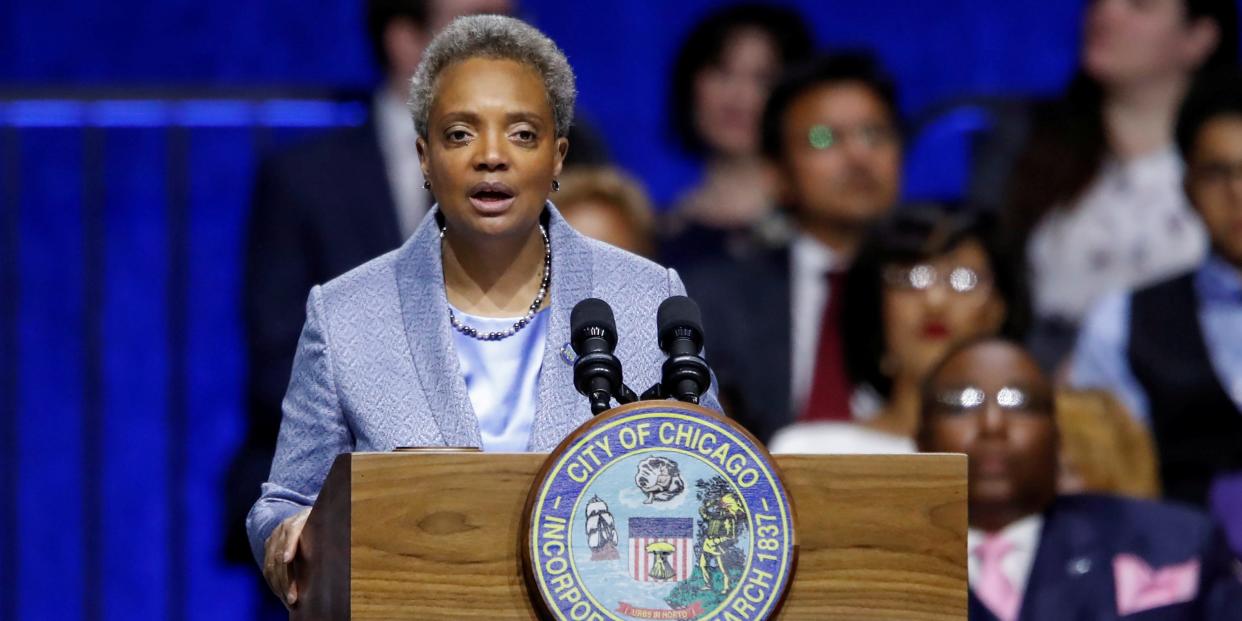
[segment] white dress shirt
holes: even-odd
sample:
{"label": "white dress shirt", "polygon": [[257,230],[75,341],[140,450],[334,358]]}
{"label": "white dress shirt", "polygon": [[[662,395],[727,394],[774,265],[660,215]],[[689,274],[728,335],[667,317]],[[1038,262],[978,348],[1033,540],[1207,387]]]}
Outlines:
{"label": "white dress shirt", "polygon": [[[997,533],[1014,546],[1002,561],[1002,571],[1013,587],[1020,595],[1024,593],[1038,548],[1043,524],[1043,515],[1035,514],[1012,523]],[[968,580],[971,585],[977,584],[981,568],[977,550],[989,533],[969,527],[968,532]]]}
{"label": "white dress shirt", "polygon": [[790,425],[778,431],[767,445],[771,454],[911,454],[919,452],[912,438],[888,433],[850,422],[830,421],[816,421]]}
{"label": "white dress shirt", "polygon": [[1077,325],[1093,304],[1109,293],[1147,284],[1192,268],[1204,258],[1208,246],[1205,228],[1190,206],[1182,188],[1183,163],[1173,147],[1127,161],[1108,160],[1075,206],[1057,209],[1045,216],[1033,231],[1026,251],[1031,269],[1034,310],[1039,318],[1061,318]]}
{"label": "white dress shirt", "polygon": [[[844,270],[848,268],[832,249],[806,234],[797,234],[791,242],[790,249],[791,375],[790,403],[795,413],[801,413],[808,398],[814,376],[821,323],[825,306],[832,294],[826,274],[831,270]],[[873,417],[883,405],[883,401],[872,391],[864,387],[857,387],[851,392],[850,409],[855,419],[867,419]]]}
{"label": "white dress shirt", "polygon": [[791,295],[791,404],[796,412],[801,412],[808,397],[815,367],[821,321],[825,306],[831,293],[826,273],[834,269],[844,269],[832,249],[815,239],[804,234],[797,234],[790,247]]}
{"label": "white dress shirt", "polygon": [[405,103],[385,87],[376,94],[374,105],[378,141],[384,161],[401,234],[403,239],[411,235],[421,221],[432,202],[428,191],[423,188],[424,179],[420,168],[416,145],[417,136],[411,114]]}

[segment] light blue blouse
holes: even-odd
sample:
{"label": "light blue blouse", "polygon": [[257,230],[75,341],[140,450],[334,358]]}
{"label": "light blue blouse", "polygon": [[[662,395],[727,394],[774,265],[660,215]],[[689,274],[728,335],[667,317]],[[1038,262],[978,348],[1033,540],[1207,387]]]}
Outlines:
{"label": "light blue blouse", "polygon": [[[483,451],[520,452],[527,450],[538,398],[538,380],[541,369],[548,326],[548,312],[546,308],[536,313],[528,325],[512,336],[498,341],[481,341],[454,330],[454,346],[473,409],[479,421]],[[459,321],[481,332],[502,331],[512,327],[518,318],[489,318],[466,314],[454,307],[453,312]]]}

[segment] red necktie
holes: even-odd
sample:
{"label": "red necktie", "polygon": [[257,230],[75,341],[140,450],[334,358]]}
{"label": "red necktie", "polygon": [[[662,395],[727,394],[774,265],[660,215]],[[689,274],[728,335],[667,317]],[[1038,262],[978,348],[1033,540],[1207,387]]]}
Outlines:
{"label": "red necktie", "polygon": [[811,389],[800,420],[852,420],[850,408],[850,390],[843,357],[840,324],[845,271],[831,271],[826,274],[828,285],[828,295],[821,321]]}

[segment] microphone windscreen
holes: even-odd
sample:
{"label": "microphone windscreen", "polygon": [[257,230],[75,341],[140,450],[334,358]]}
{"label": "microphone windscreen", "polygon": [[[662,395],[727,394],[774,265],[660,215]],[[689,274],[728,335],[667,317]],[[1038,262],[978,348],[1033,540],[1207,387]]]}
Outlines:
{"label": "microphone windscreen", "polygon": [[577,303],[571,312],[571,344],[576,353],[582,353],[578,350],[585,339],[594,336],[603,337],[609,344],[610,348],[615,348],[617,340],[615,320],[611,307],[602,299],[594,298],[588,298]]}
{"label": "microphone windscreen", "polygon": [[662,349],[666,349],[667,343],[673,336],[673,331],[678,328],[690,328],[696,335],[695,339],[698,345],[702,346],[703,332],[700,308],[694,300],[686,296],[673,296],[664,300],[659,307],[657,313],[657,325],[659,344]]}

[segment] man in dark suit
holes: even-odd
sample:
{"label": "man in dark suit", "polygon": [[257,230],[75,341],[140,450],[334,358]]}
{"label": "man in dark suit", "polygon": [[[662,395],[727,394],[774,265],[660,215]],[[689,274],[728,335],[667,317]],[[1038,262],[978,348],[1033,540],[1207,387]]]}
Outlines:
{"label": "man in dark suit", "polygon": [[970,618],[979,620],[1032,621],[1074,619],[1237,619],[1242,609],[1242,591],[1238,561],[1232,557],[1215,527],[1206,517],[1187,507],[1103,496],[1056,496],[1059,439],[1053,409],[1053,388],[1031,355],[1018,345],[998,338],[969,341],[949,353],[924,384],[919,446],[922,451],[967,453],[969,497],[968,565]]}
{"label": "man in dark suit", "polygon": [[901,173],[901,147],[895,89],[891,81],[870,57],[859,55],[826,56],[788,72],[774,88],[763,115],[763,150],[778,172],[783,202],[797,228],[790,244],[782,249],[693,266],[683,275],[689,292],[703,307],[707,347],[727,412],[765,443],[776,430],[799,419],[851,419],[853,387],[845,374],[838,324],[843,274],[869,226],[889,211],[898,197]]}

